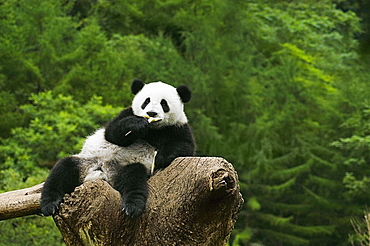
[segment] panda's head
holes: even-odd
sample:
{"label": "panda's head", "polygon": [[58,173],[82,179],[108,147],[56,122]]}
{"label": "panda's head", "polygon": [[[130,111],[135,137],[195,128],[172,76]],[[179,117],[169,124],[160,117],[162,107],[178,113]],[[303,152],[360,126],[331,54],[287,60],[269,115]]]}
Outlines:
{"label": "panda's head", "polygon": [[186,86],[182,85],[176,88],[162,82],[155,82],[144,84],[141,80],[135,79],[131,85],[131,92],[135,95],[132,104],[133,113],[138,116],[156,119],[157,121],[150,124],[157,127],[172,125],[180,125],[188,123],[184,110],[184,105],[182,104],[189,102],[191,98],[191,90]]}

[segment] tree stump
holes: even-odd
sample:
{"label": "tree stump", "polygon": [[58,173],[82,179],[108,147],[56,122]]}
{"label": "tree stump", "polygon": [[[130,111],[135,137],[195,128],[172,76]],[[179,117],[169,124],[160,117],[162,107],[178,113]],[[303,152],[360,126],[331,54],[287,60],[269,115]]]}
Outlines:
{"label": "tree stump", "polygon": [[231,164],[222,158],[208,157],[185,157],[176,159],[169,167],[157,173],[148,180],[149,188],[149,196],[145,213],[137,218],[130,218],[122,210],[120,194],[104,181],[99,180],[85,183],[78,187],[70,195],[66,195],[58,213],[54,217],[55,222],[61,232],[66,244],[75,246],[90,245],[125,245],[129,246],[162,245],[225,245],[230,235],[243,202],[239,189],[237,175]]}

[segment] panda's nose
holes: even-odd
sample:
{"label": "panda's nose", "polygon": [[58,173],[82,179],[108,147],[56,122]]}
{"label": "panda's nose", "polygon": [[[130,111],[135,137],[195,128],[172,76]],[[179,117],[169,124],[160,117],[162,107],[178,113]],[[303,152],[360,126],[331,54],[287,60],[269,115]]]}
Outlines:
{"label": "panda's nose", "polygon": [[157,116],[157,113],[153,111],[148,111],[147,114],[149,117],[153,117]]}

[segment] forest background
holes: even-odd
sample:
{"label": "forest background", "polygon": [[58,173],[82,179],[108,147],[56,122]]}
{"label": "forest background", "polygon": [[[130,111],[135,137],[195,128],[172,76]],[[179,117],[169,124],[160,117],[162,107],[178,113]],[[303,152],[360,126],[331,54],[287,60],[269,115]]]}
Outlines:
{"label": "forest background", "polygon": [[[221,156],[232,162],[239,174],[241,190],[245,203],[229,242],[230,245],[347,245],[362,239],[353,232],[351,220],[362,217],[370,201],[370,44],[370,4],[363,0],[309,0],[293,1],[271,0],[68,0],[0,0],[0,192],[28,187],[44,181],[51,167],[58,159],[79,151],[85,137],[114,117],[123,108],[129,106],[132,99],[129,88],[132,78],[140,78],[147,82],[160,80],[176,86],[186,84],[194,91],[193,101],[185,107],[196,138],[198,156]],[[51,218],[32,216],[0,222],[0,245],[62,245],[61,237]]]}

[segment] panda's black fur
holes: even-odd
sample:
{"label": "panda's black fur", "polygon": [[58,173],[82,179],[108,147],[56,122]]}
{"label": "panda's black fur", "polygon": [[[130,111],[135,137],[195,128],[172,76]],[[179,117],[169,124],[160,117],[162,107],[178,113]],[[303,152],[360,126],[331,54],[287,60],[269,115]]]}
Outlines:
{"label": "panda's black fur", "polygon": [[[130,216],[139,216],[145,209],[148,193],[147,178],[153,162],[155,163],[155,170],[166,168],[175,158],[182,156],[193,156],[195,151],[195,144],[193,135],[183,110],[183,103],[189,102],[191,98],[191,91],[185,86],[180,86],[176,88],[161,82],[156,82],[145,84],[136,78],[131,85],[131,91],[135,96],[132,106],[124,110],[115,118],[108,123],[105,128],[100,129],[86,139],[84,146],[79,154],[60,159],[53,168],[44,185],[41,198],[41,212],[46,216],[52,215],[56,213],[65,194],[70,193],[79,185],[88,180],[101,179],[105,180],[121,194],[123,210]],[[147,118],[155,120],[150,122]]]}

